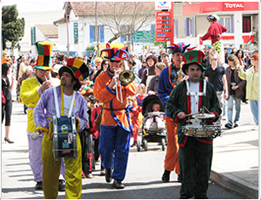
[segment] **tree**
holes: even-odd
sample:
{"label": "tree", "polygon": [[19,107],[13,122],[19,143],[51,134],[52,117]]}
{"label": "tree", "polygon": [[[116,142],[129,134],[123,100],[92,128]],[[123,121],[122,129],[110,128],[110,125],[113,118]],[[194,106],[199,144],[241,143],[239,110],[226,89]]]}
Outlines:
{"label": "tree", "polygon": [[112,43],[115,40],[122,36],[133,36],[135,31],[139,30],[142,26],[147,25],[146,23],[153,17],[155,17],[155,2],[98,2],[98,8],[99,24],[103,25],[109,30],[110,30],[113,35],[113,37],[108,40],[108,43]]}
{"label": "tree", "polygon": [[12,48],[16,48],[18,46],[18,42],[22,40],[22,38],[24,35],[24,30],[25,22],[24,18],[18,19],[18,12],[15,4],[10,6],[3,6],[2,11],[2,48],[4,51],[6,41],[8,41],[12,42]]}

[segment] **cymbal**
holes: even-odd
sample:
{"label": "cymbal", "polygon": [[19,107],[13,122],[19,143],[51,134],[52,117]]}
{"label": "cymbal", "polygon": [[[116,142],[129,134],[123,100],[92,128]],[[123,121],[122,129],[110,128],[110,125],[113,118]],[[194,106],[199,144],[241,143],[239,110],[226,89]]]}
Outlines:
{"label": "cymbal", "polygon": [[198,113],[191,116],[194,118],[203,119],[207,119],[215,117],[215,114],[213,113]]}

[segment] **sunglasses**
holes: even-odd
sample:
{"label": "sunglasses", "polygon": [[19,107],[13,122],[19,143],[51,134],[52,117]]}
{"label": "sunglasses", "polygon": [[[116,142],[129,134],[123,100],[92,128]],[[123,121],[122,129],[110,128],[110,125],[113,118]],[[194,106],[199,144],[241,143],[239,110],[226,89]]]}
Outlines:
{"label": "sunglasses", "polygon": [[217,59],[211,59],[211,61],[217,61]]}
{"label": "sunglasses", "polygon": [[121,61],[112,60],[111,62],[113,62],[120,63]]}

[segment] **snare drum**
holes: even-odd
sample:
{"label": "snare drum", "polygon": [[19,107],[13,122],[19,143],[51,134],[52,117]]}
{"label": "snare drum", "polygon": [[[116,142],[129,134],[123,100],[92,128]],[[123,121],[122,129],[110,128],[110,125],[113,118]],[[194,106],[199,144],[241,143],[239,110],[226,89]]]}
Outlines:
{"label": "snare drum", "polygon": [[221,133],[221,129],[219,125],[203,125],[205,126],[198,124],[190,124],[182,127],[182,131],[186,136],[199,137],[215,137]]}
{"label": "snare drum", "polygon": [[74,116],[73,116],[69,118],[66,116],[60,116],[60,118],[58,118],[54,114],[53,119],[53,146],[54,160],[56,161],[66,157],[67,158],[76,159],[77,157],[77,153],[76,126],[76,121]]}

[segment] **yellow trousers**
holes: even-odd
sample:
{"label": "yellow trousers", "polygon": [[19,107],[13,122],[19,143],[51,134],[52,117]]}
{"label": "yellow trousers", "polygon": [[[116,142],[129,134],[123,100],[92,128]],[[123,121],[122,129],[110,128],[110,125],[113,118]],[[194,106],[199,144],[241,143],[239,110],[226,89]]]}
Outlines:
{"label": "yellow trousers", "polygon": [[167,135],[167,147],[166,154],[164,162],[164,169],[170,171],[176,171],[176,174],[180,174],[180,170],[178,154],[178,146],[177,127],[177,123],[174,122],[171,118],[167,117],[166,117]]}
{"label": "yellow trousers", "polygon": [[[42,145],[42,154],[43,172],[42,176],[43,184],[44,197],[47,199],[56,199],[58,195],[59,179],[61,165],[61,161],[54,161],[53,148],[53,141],[48,138],[48,134],[44,134]],[[82,151],[81,147],[80,138],[77,134],[77,159],[70,159],[64,158],[65,170],[65,178],[66,182],[65,189],[65,195],[66,199],[80,199],[82,190],[82,157],[81,155]]]}

